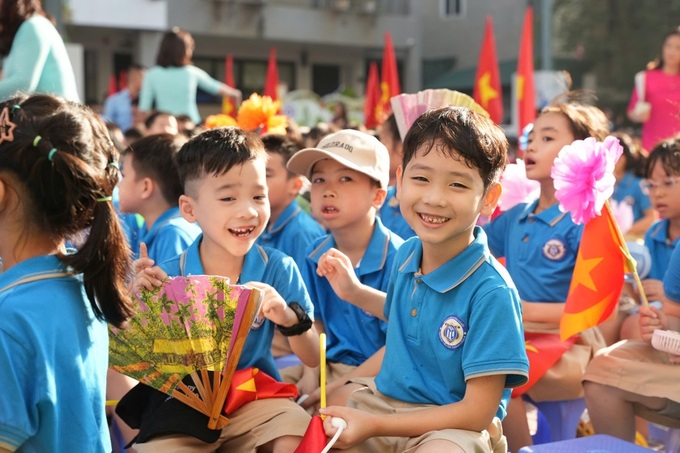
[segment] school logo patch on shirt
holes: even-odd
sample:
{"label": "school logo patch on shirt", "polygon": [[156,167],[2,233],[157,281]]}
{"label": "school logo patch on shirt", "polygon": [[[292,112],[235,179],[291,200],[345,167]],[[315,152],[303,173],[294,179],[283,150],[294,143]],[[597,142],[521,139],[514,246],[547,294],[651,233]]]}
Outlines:
{"label": "school logo patch on shirt", "polygon": [[565,256],[566,252],[566,246],[561,240],[557,239],[551,239],[545,243],[542,250],[545,257],[551,260],[560,260]]}
{"label": "school logo patch on shirt", "polygon": [[439,338],[444,346],[450,349],[456,349],[463,344],[467,333],[467,328],[463,322],[457,316],[448,316],[443,322],[439,329]]}

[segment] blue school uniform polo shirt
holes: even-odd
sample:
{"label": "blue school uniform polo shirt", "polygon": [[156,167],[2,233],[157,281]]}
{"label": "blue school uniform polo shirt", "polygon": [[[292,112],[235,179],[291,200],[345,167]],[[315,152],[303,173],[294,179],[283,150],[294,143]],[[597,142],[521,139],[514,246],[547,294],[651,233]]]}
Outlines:
{"label": "blue school uniform polo shirt", "polygon": [[[287,303],[298,302],[313,320],[312,305],[296,264],[291,258],[276,250],[254,245],[245,256],[242,270],[239,281],[232,284],[254,281],[265,283],[273,287]],[[271,346],[275,325],[266,318],[257,318],[251,327],[236,369],[256,367],[277,380],[281,380],[279,373],[271,353]],[[202,239],[201,234],[185,252],[159,265],[169,276],[190,275],[203,275],[204,271],[199,252],[199,245]]]}
{"label": "blue school uniform polo shirt", "polygon": [[304,263],[307,253],[307,249],[312,242],[326,234],[325,230],[308,214],[302,210],[297,201],[293,200],[286,208],[274,224],[268,225],[264,233],[260,235],[256,241],[257,244],[273,248],[283,252],[294,259],[295,263]]}
{"label": "blue school uniform polo shirt", "polygon": [[[323,322],[327,336],[327,361],[359,366],[385,344],[385,323],[378,318],[338,297],[325,277],[319,277],[316,272],[320,257],[325,252],[336,245],[332,234],[318,240],[312,247],[302,271],[303,277],[314,305],[315,317]],[[382,291],[387,291],[390,270],[396,251],[404,241],[391,232],[376,218],[374,230],[368,246],[358,266],[354,270],[358,278],[362,283]]]}
{"label": "blue school uniform polo shirt", "polygon": [[506,257],[506,267],[514,282],[522,300],[529,302],[565,302],[567,297],[584,225],[574,224],[568,213],[561,212],[557,203],[538,214],[533,214],[538,202],[537,200],[530,204],[520,204],[514,207],[483,227],[488,238],[489,248],[495,257]]}
{"label": "blue school uniform polo shirt", "polygon": [[641,185],[642,179],[636,176],[631,172],[627,172],[624,176],[615,186],[612,198],[620,203],[624,202],[631,206],[633,211],[634,221],[637,221],[644,216],[645,211],[651,208],[651,202],[648,195],[643,192]]}
{"label": "blue school uniform polo shirt", "polygon": [[[201,230],[197,223],[191,223],[185,220],[181,215],[178,207],[171,207],[162,214],[148,231],[142,236],[141,241],[146,244],[149,257],[153,259],[156,263],[162,263],[176,256],[186,250],[193,241],[201,234]],[[135,256],[138,257],[138,250]]]}
{"label": "blue school uniform polo shirt", "polygon": [[653,224],[647,231],[645,235],[644,242],[650,253],[652,260],[652,264],[650,272],[647,278],[659,280],[663,280],[669,264],[670,259],[674,249],[680,240],[669,241],[668,236],[668,231],[669,219],[661,219]]}
{"label": "blue school uniform polo shirt", "polygon": [[65,272],[61,262],[54,256],[39,256],[19,263],[0,275],[0,422],[0,446],[25,452],[110,452],[111,448],[105,409],[106,376],[108,365],[108,331],[106,323],[96,318],[86,297],[80,276],[73,276]]}
{"label": "blue school uniform polo shirt", "polygon": [[[422,242],[417,238],[409,239],[397,253],[384,311],[388,321],[386,350],[380,371],[375,382],[379,391],[390,397],[410,403],[444,405],[462,400],[466,390],[466,380],[489,375],[506,374],[506,387],[515,387],[528,381],[528,361],[525,349],[521,313],[521,303],[514,285],[507,272],[489,253],[485,234],[480,227],[475,227],[473,242],[458,255],[427,275],[422,275],[419,270],[422,257]],[[502,420],[511,391],[506,390],[496,415]]]}
{"label": "blue school uniform polo shirt", "polygon": [[390,186],[387,190],[387,195],[384,203],[379,210],[379,214],[384,226],[405,240],[416,235],[415,231],[410,226],[405,220],[400,210],[399,200],[396,197],[396,186]]}
{"label": "blue school uniform polo shirt", "polygon": [[676,246],[671,256],[666,274],[664,278],[664,290],[666,297],[680,304],[680,247]]}

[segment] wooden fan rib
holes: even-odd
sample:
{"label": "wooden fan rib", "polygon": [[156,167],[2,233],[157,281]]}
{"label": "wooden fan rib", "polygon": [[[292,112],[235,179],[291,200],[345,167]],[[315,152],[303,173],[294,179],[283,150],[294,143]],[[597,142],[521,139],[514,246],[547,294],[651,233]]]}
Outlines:
{"label": "wooden fan rib", "polygon": [[221,412],[223,408],[231,382],[237,367],[238,361],[247,338],[247,333],[251,326],[253,318],[260,307],[260,302],[262,295],[259,290],[252,288],[248,300],[247,306],[242,319],[241,325],[238,326],[237,334],[232,352],[228,357],[221,375],[221,381],[209,415],[210,419],[208,425],[209,429],[215,429],[220,421]]}

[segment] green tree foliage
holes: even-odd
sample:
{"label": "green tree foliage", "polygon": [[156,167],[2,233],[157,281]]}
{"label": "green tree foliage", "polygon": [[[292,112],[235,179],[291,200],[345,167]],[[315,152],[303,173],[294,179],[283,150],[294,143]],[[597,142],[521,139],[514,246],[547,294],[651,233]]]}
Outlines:
{"label": "green tree foliage", "polygon": [[582,58],[588,70],[596,76],[597,84],[597,93],[600,105],[610,107],[619,114],[624,111],[633,88],[634,73],[645,68],[647,63],[659,57],[664,36],[680,25],[680,0],[555,0],[553,14],[553,46],[556,56],[563,57]]}

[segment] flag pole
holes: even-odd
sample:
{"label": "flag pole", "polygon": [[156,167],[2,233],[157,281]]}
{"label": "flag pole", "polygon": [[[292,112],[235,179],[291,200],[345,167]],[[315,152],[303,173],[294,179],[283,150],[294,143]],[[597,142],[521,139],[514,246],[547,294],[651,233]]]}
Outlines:
{"label": "flag pole", "polygon": [[[319,337],[320,341],[320,365],[319,363],[320,371],[320,408],[325,410],[326,406],[326,351],[326,333],[321,333]],[[325,415],[321,415],[321,419],[325,419]]]}
{"label": "flag pole", "polygon": [[610,222],[613,226],[621,245],[621,251],[625,258],[628,266],[632,271],[635,283],[640,296],[640,299],[644,307],[648,307],[649,303],[640,279],[636,263],[631,254],[628,248],[625,240],[617,222],[616,222],[609,200],[606,200],[604,207],[608,212],[607,212]]}

